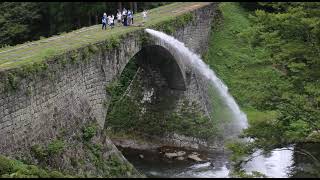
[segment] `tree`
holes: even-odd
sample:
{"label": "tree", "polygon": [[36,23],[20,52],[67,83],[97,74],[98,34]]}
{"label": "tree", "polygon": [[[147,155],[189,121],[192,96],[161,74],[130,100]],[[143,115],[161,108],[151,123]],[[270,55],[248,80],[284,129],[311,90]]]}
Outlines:
{"label": "tree", "polygon": [[40,4],[31,2],[1,2],[0,5],[0,46],[5,44],[12,45],[29,39],[32,37],[36,37],[34,39],[39,36],[38,32],[35,30],[40,27],[38,23],[42,18],[39,10]]}
{"label": "tree", "polygon": [[[281,72],[285,81],[290,82],[291,88],[279,94],[279,103],[273,108],[279,112],[280,116],[274,125],[269,132],[273,131],[277,133],[277,137],[281,139],[277,141],[278,144],[282,144],[308,142],[320,142],[320,113],[319,109],[320,105],[320,63],[319,59],[320,53],[320,11],[318,2],[308,3],[274,2],[276,3],[259,3],[263,6],[271,7],[273,12],[268,12],[262,9],[257,10],[252,18],[253,26],[249,27],[250,31],[247,36],[249,41],[254,41],[253,46],[258,46],[266,48],[270,55],[270,59],[274,68]],[[247,132],[252,137],[262,140],[266,144],[276,143],[271,139],[270,133],[262,134],[267,125],[253,124]]]}
{"label": "tree", "polygon": [[134,13],[137,13],[138,7],[137,6],[137,2],[133,2],[133,6],[134,8],[133,9]]}
{"label": "tree", "polygon": [[118,8],[121,12],[122,10],[122,3],[120,2],[118,2]]}

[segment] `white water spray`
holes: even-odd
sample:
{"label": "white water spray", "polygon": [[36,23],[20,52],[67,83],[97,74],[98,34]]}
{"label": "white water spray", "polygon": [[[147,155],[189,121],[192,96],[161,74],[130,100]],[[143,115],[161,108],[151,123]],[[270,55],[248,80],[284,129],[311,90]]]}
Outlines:
{"label": "white water spray", "polygon": [[248,127],[247,119],[246,115],[242,112],[232,96],[228,93],[228,89],[226,85],[217,77],[214,71],[210,69],[208,65],[202,61],[200,57],[187,48],[184,44],[173,37],[161,32],[150,29],[146,29],[146,33],[147,32],[158,39],[159,41],[163,41],[171,46],[169,48],[174,48],[175,52],[177,52],[181,58],[183,56],[183,63],[187,64],[199,71],[202,75],[211,81],[221,97],[224,102],[232,112],[234,119],[235,117],[234,125],[237,129],[237,134],[243,129]]}

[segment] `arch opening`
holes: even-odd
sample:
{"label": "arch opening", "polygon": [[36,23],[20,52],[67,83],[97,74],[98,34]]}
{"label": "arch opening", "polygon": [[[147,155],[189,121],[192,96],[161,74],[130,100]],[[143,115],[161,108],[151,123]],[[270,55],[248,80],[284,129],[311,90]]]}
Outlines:
{"label": "arch opening", "polygon": [[181,70],[178,64],[171,53],[166,49],[164,47],[157,45],[151,45],[145,47],[141,50],[134,56],[137,61],[137,64],[144,69],[148,69],[149,68],[153,69],[155,68],[159,68],[161,74],[165,79],[167,83],[169,88],[179,90],[186,90],[186,86],[184,78]]}
{"label": "arch opening", "polygon": [[149,46],[146,46],[134,55],[123,69],[117,83],[110,94],[112,95],[106,118],[105,127],[110,128],[115,132],[121,131],[124,133],[136,132],[148,136],[161,135],[167,132],[166,122],[171,118],[172,120],[172,114],[177,106],[186,89],[186,85],[182,71],[172,54],[166,49],[158,45],[153,45]]}

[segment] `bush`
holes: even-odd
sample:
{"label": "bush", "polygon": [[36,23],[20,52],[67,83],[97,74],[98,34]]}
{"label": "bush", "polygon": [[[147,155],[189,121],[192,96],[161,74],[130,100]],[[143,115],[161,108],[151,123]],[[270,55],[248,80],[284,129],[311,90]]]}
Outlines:
{"label": "bush", "polygon": [[61,153],[64,149],[65,145],[63,141],[61,140],[55,140],[48,145],[48,149],[47,150],[49,155],[56,155]]}
{"label": "bush", "polygon": [[61,173],[56,171],[49,172],[45,170],[34,165],[28,165],[16,160],[5,157],[0,155],[0,177],[4,178],[40,178],[59,177],[64,177],[66,176]]}
{"label": "bush", "polygon": [[48,154],[46,150],[47,149],[45,149],[41,146],[37,144],[38,145],[35,145],[31,147],[31,151],[37,159],[41,160],[45,160],[47,158]]}
{"label": "bush", "polygon": [[91,125],[89,126],[84,128],[83,131],[83,138],[85,141],[89,141],[92,137],[96,135],[97,129],[96,131],[96,127],[95,125]]}
{"label": "bush", "polygon": [[9,159],[3,156],[0,156],[0,175],[7,174],[7,173],[11,173],[13,169],[12,166],[12,165]]}

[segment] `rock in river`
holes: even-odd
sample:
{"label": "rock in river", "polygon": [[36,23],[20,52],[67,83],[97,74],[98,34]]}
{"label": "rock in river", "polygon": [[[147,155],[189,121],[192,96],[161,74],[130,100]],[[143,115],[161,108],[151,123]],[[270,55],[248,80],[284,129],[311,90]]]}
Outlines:
{"label": "rock in river", "polygon": [[170,153],[165,153],[165,157],[170,158],[170,159],[173,158],[182,156],[186,154],[186,152],[182,151],[178,151],[180,152]]}
{"label": "rock in river", "polygon": [[200,158],[199,158],[197,154],[191,154],[187,156],[189,157],[188,158],[198,162],[204,161]]}

